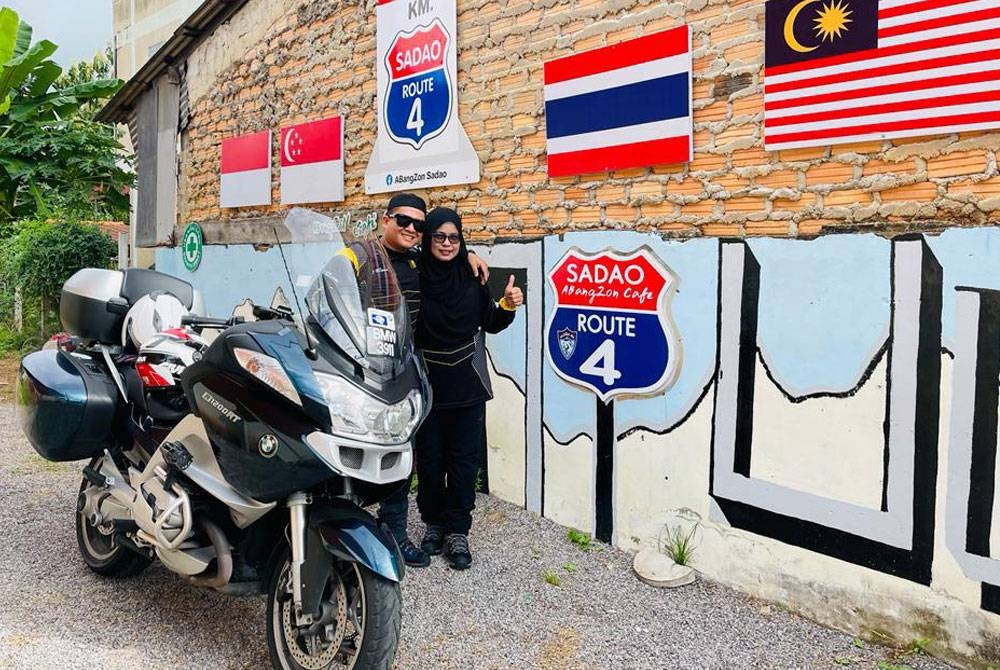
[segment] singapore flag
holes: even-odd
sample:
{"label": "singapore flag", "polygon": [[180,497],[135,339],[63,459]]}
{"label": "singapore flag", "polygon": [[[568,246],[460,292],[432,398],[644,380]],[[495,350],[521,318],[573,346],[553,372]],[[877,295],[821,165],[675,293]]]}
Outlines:
{"label": "singapore flag", "polygon": [[344,201],[343,117],[338,116],[323,120],[281,128],[281,204],[336,202]]}
{"label": "singapore flag", "polygon": [[225,139],[222,143],[220,200],[221,207],[228,208],[233,207],[271,205],[271,130]]}

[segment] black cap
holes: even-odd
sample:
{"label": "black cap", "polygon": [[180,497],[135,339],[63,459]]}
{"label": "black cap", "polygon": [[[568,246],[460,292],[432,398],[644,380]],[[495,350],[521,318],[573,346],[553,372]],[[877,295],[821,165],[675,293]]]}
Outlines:
{"label": "black cap", "polygon": [[420,197],[411,193],[404,192],[393,195],[388,204],[386,212],[390,212],[395,209],[401,207],[409,207],[417,209],[425,213],[427,212],[425,201]]}

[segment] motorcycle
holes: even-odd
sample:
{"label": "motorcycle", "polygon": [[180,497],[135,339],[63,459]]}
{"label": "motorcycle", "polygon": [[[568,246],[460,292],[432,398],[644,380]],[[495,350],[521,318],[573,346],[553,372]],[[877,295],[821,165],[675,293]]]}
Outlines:
{"label": "motorcycle", "polygon": [[[86,460],[77,500],[76,535],[83,562],[98,575],[121,578],[136,574],[156,559],[192,584],[236,595],[267,595],[267,641],[272,667],[289,670],[390,668],[399,638],[404,564],[394,540],[365,509],[404,485],[413,465],[411,439],[430,407],[429,386],[414,349],[404,300],[385,252],[377,241],[354,238],[326,217],[296,208],[285,222],[299,257],[332,257],[318,273],[293,277],[286,261],[291,288],[308,286],[302,318],[287,307],[252,306],[253,321],[201,316],[200,296],[184,281],[148,270],[80,270],[63,287],[60,314],[70,338],[23,359],[18,379],[18,410],[25,435],[39,454],[52,461]],[[222,330],[209,342],[211,329]]]}

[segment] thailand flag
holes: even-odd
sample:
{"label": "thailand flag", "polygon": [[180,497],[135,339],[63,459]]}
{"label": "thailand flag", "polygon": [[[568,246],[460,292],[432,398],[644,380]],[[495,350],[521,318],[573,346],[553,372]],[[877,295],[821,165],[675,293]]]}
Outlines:
{"label": "thailand flag", "polygon": [[225,139],[222,143],[220,202],[222,208],[265,205],[271,204],[271,130]]}
{"label": "thailand flag", "polygon": [[336,202],[344,201],[344,185],[343,118],[339,116],[323,120],[281,128],[281,204]]}
{"label": "thailand flag", "polygon": [[544,70],[548,165],[549,175],[554,177],[661,164],[689,162],[692,156],[692,131],[691,90],[692,64],[689,26],[682,26],[611,46],[573,55],[545,63]]}

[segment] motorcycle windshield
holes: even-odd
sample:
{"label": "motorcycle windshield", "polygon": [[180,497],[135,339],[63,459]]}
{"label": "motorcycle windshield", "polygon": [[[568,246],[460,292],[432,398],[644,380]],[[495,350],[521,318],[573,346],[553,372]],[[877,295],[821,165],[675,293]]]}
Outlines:
{"label": "motorcycle windshield", "polygon": [[406,305],[389,257],[369,226],[363,225],[350,226],[326,216],[297,207],[287,217],[285,224],[295,244],[324,244],[328,260],[314,275],[301,276],[297,284],[307,283],[306,304],[309,314],[335,345],[361,366],[381,375],[394,374],[400,370],[413,346]]}

